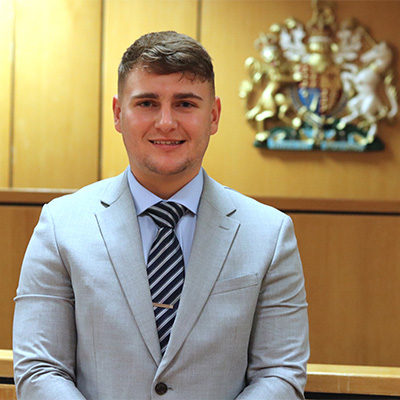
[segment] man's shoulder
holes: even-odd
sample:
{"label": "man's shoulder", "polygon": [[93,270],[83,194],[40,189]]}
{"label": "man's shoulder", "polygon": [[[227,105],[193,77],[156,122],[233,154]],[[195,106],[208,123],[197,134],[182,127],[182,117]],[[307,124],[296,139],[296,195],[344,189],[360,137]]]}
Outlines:
{"label": "man's shoulder", "polygon": [[100,205],[102,200],[110,190],[121,191],[126,187],[128,187],[126,180],[126,172],[124,172],[119,175],[114,177],[104,179],[90,184],[81,188],[75,192],[52,200],[49,204],[50,208],[55,210],[59,209],[84,208],[89,206],[92,207],[96,205]]}
{"label": "man's shoulder", "polygon": [[239,212],[244,212],[253,214],[260,217],[264,216],[265,217],[281,219],[287,216],[283,212],[267,204],[261,202],[249,196],[243,194],[229,187],[224,186],[225,188],[234,202],[237,206]]}
{"label": "man's shoulder", "polygon": [[215,192],[222,194],[220,195],[228,196],[235,206],[236,210],[236,214],[244,216],[247,218],[263,219],[268,218],[269,220],[274,219],[280,221],[288,216],[283,212],[273,207],[263,203],[230,187],[221,184],[213,179],[208,177],[210,183],[213,187]]}

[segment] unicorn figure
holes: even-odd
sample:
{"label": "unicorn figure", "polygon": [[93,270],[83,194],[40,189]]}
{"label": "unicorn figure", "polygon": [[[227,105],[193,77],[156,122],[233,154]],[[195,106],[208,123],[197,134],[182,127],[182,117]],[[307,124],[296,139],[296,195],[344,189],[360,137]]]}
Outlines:
{"label": "unicorn figure", "polygon": [[[377,122],[384,118],[392,119],[398,111],[397,96],[396,90],[392,84],[393,77],[393,73],[387,73],[388,68],[392,60],[392,53],[387,43],[383,41],[375,45],[368,51],[362,54],[359,59],[363,65],[359,68],[354,64],[344,64],[341,76],[345,91],[352,97],[347,104],[350,114],[341,118],[340,122],[340,126],[344,128],[348,124],[360,117],[363,121],[359,126],[368,129],[366,140],[366,144],[373,142],[377,129]],[[389,107],[382,100],[380,96],[380,87],[383,80],[384,88]]]}

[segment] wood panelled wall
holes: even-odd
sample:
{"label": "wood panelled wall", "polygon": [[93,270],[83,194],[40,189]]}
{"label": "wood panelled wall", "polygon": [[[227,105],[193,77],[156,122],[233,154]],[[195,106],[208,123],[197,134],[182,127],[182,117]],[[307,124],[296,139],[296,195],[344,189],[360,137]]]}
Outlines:
{"label": "wood panelled wall", "polygon": [[41,209],[41,205],[35,205],[21,206],[17,204],[0,205],[0,219],[1,223],[0,236],[1,261],[0,262],[1,278],[0,283],[0,311],[1,309],[0,349],[10,349],[12,345],[12,325],[14,309],[14,304],[13,299],[16,293],[23,256],[34,227],[38,221]]}
{"label": "wood panelled wall", "polygon": [[0,186],[8,186],[9,166],[10,161],[11,145],[10,141],[11,123],[12,82],[12,72],[11,68],[12,60],[13,26],[14,21],[13,14],[13,10],[11,2],[0,1],[0,85]]}
{"label": "wood panelled wall", "polygon": [[[260,32],[266,32],[271,24],[284,22],[289,15],[305,23],[311,18],[311,0],[0,0],[0,188],[76,188],[121,172],[128,165],[121,137],[113,128],[112,99],[117,87],[117,68],[123,51],[140,35],[149,31],[171,29],[194,36],[203,43],[214,59],[217,91],[222,100],[223,111],[219,133],[213,136],[204,164],[209,174],[221,182],[253,197],[287,199],[292,206],[303,199],[359,201],[369,205],[366,214],[353,207],[339,214],[330,208],[292,213],[303,259],[309,303],[312,353],[311,362],[321,363],[356,364],[399,366],[400,343],[398,338],[399,314],[400,255],[397,240],[400,234],[399,212],[375,212],[375,200],[398,203],[400,199],[400,117],[391,125],[384,122],[379,125],[379,135],[386,145],[385,151],[367,153],[279,152],[263,151],[252,146],[254,133],[244,120],[242,102],[238,96],[240,83],[246,76],[244,61],[249,56],[258,56],[253,44]],[[7,296],[0,297],[3,322],[9,320],[6,337],[0,337],[0,346],[11,344],[12,303],[22,255],[39,212],[39,205],[26,204],[22,207],[6,202],[0,207],[1,241],[2,255],[0,259],[1,291],[7,290]],[[349,16],[357,17],[377,41],[387,41],[394,48],[400,50],[400,1],[342,0],[336,2],[338,23]],[[400,74],[398,56],[396,71]]]}
{"label": "wood panelled wall", "polygon": [[[383,122],[379,128],[379,134],[387,146],[386,151],[369,154],[309,152],[286,152],[261,151],[250,146],[255,133],[248,127],[243,119],[243,104],[237,96],[239,83],[245,76],[243,62],[248,56],[259,57],[252,45],[260,32],[266,32],[273,22],[284,23],[285,19],[290,15],[304,22],[310,21],[311,1],[224,1],[204,0],[202,11],[202,41],[214,57],[217,77],[217,92],[221,95],[223,111],[219,134],[213,137],[206,161],[206,167],[216,179],[242,192],[253,195],[329,198],[364,199],[400,199],[399,181],[400,171],[400,117],[393,126]],[[379,41],[385,40],[400,51],[400,1],[390,1],[342,0],[336,1],[338,22],[351,16],[370,28],[371,35]],[[400,73],[400,62],[398,58],[396,71]]]}
{"label": "wood panelled wall", "polygon": [[400,337],[399,333],[400,319],[400,247],[398,243],[400,232],[400,214],[383,215],[371,214],[353,214],[329,212],[321,213],[289,213],[294,221],[305,274],[310,328],[311,362],[318,362],[338,364],[400,366],[400,361],[392,355],[400,353]]}
{"label": "wood panelled wall", "polygon": [[[128,164],[120,135],[114,129],[111,109],[112,97],[116,92],[117,67],[122,53],[139,35],[152,30],[174,29],[198,38],[214,58],[217,80],[217,93],[222,98],[223,112],[219,134],[213,137],[205,162],[206,169],[216,179],[249,195],[361,199],[399,199],[398,178],[400,171],[400,122],[390,125],[384,122],[379,125],[379,135],[387,145],[385,151],[365,154],[309,152],[304,153],[263,151],[252,146],[254,133],[244,120],[242,102],[238,96],[239,85],[246,76],[244,61],[249,56],[259,56],[253,46],[254,40],[274,22],[282,23],[290,15],[306,23],[311,18],[311,0],[50,0],[0,0],[0,7],[0,165],[0,187],[21,187],[77,188],[101,178],[117,174]],[[343,0],[337,3],[337,21],[353,15],[369,29],[377,41],[387,40],[394,48],[400,48],[400,1]]]}

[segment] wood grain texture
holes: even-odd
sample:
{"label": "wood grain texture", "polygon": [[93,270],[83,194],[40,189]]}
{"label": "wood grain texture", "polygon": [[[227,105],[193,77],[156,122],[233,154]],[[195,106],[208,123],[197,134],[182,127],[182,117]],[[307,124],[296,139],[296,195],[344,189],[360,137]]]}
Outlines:
{"label": "wood grain texture", "polygon": [[[9,89],[10,44],[13,22],[2,9],[0,45],[6,56],[0,60],[1,75],[6,89],[1,94],[3,101],[0,135],[0,186],[8,185],[7,177],[12,173],[14,177],[12,184],[17,187],[76,188],[98,179],[99,168],[101,177],[116,175],[128,164],[120,135],[114,131],[110,100],[116,92],[117,68],[122,52],[140,35],[151,30],[174,29],[195,36],[200,32],[200,39],[210,52],[215,62],[217,90],[222,99],[223,112],[219,134],[213,137],[205,162],[206,169],[216,179],[242,192],[256,196],[362,200],[371,199],[399,200],[398,179],[400,172],[400,147],[399,122],[390,125],[383,122],[379,127],[379,135],[386,144],[386,151],[366,154],[309,152],[304,153],[260,151],[252,146],[254,133],[244,120],[243,104],[238,95],[239,85],[246,75],[243,63],[248,56],[259,56],[253,46],[254,40],[273,23],[282,23],[290,14],[304,23],[311,18],[311,2],[307,0],[270,1],[250,0],[157,0],[150,1],[101,0],[34,0],[27,2],[16,2],[15,87]],[[337,21],[356,15],[362,24],[368,27],[376,40],[387,40],[393,48],[400,48],[399,23],[400,1],[344,1],[337,3]],[[9,116],[10,90],[15,91],[13,171],[7,171],[11,149],[9,141]],[[1,2],[2,7],[9,7],[11,2]]]}
{"label": "wood grain texture", "polygon": [[0,205],[31,205],[35,204],[41,206],[46,203],[57,197],[73,193],[75,190],[49,189],[0,189]]}
{"label": "wood grain texture", "polygon": [[1,312],[0,339],[0,348],[7,349],[11,349],[12,326],[14,307],[13,299],[15,296],[19,278],[20,270],[25,250],[39,217],[41,206],[0,206],[0,223],[1,227],[0,232],[0,274],[2,278],[0,280],[0,308]]}
{"label": "wood grain texture", "polygon": [[13,355],[12,350],[4,349],[0,349],[0,377],[13,377]]}
{"label": "wood grain texture", "polygon": [[13,187],[24,187],[76,188],[92,182],[98,179],[99,104],[100,94],[101,0],[82,1],[78,0],[33,0],[26,2],[16,2],[16,35],[14,133],[14,156]]}
{"label": "wood grain texture", "polygon": [[0,87],[0,176],[0,185],[5,187],[9,185],[9,168],[11,152],[10,134],[12,98],[12,79],[13,57],[13,42],[14,16],[13,1],[0,1]]}
{"label": "wood grain texture", "polygon": [[400,396],[400,368],[380,367],[353,366],[321,364],[309,364],[307,371],[307,379],[306,392],[315,393],[359,394],[366,395],[377,395]]}
{"label": "wood grain texture", "polygon": [[298,198],[284,197],[264,197],[250,196],[260,202],[277,208],[286,212],[290,211],[295,212],[307,212],[318,213],[322,212],[331,213],[341,213],[358,214],[362,213],[371,214],[400,214],[400,201],[380,200],[359,200],[337,199]]}
{"label": "wood grain texture", "polygon": [[15,389],[15,385],[0,384],[0,400],[17,400]]}
{"label": "wood grain texture", "polygon": [[400,247],[397,242],[400,235],[400,216],[289,213],[293,219],[304,270],[309,310],[311,354],[310,363],[360,365],[399,366],[400,338],[398,331],[400,324]]}

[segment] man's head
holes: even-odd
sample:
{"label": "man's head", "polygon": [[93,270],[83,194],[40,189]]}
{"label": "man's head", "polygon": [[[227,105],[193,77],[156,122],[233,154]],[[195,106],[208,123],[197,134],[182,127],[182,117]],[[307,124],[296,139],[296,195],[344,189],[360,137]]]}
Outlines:
{"label": "man's head", "polygon": [[114,122],[116,130],[122,134],[132,171],[138,181],[149,190],[160,197],[167,199],[191,180],[199,172],[210,137],[217,132],[221,108],[220,99],[215,96],[213,68],[210,57],[201,45],[190,37],[172,32],[160,32],[145,35],[138,39],[125,53],[119,68],[119,85],[118,96],[114,96],[113,102]]}
{"label": "man's head", "polygon": [[118,92],[121,97],[126,79],[132,69],[140,67],[150,73],[161,75],[165,75],[175,73],[181,73],[187,78],[210,82],[214,94],[214,74],[213,65],[210,56],[201,44],[189,36],[172,31],[165,31],[161,32],[153,32],[142,36],[137,40],[127,49],[122,58],[118,71]]}

